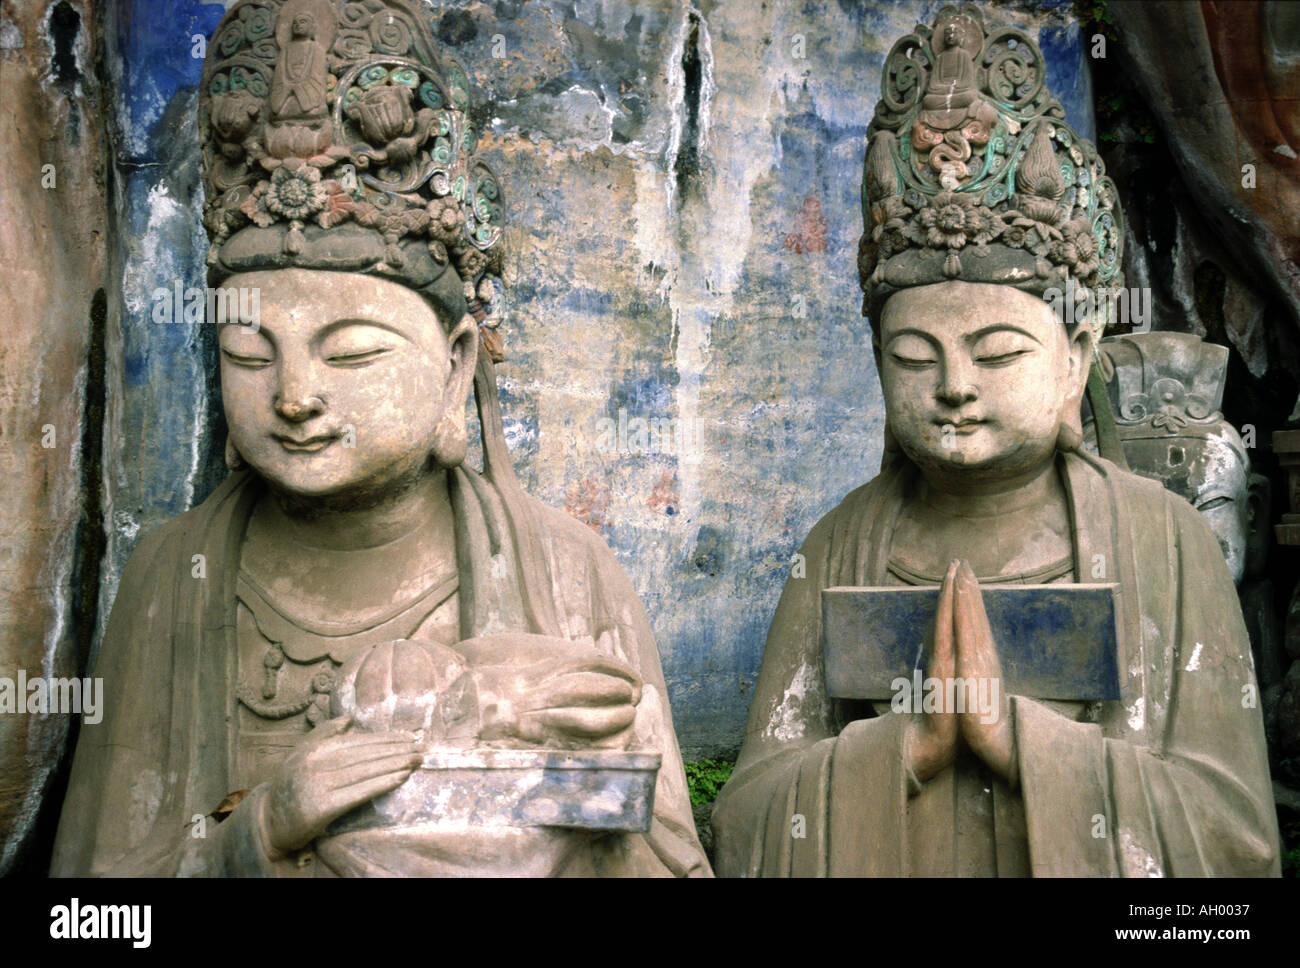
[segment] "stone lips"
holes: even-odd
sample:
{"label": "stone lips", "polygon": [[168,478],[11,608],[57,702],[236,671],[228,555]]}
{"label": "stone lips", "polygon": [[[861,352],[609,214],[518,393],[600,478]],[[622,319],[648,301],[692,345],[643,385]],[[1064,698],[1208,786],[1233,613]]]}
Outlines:
{"label": "stone lips", "polygon": [[335,821],[325,836],[379,828],[484,826],[549,827],[645,834],[651,826],[657,776],[663,755],[652,752],[596,750],[586,751],[486,749],[429,751],[422,764],[402,786]]}

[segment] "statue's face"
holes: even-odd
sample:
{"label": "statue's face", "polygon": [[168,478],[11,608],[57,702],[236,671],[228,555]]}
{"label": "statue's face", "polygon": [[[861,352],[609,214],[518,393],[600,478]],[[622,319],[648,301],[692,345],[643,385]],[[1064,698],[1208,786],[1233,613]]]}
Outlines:
{"label": "statue's face", "polygon": [[1239,583],[1245,573],[1250,517],[1248,471],[1240,455],[1241,441],[1235,429],[1223,422],[1210,436],[1122,439],[1125,456],[1132,471],[1155,480],[1192,503],[1211,526],[1222,548],[1234,581]]}
{"label": "statue's face", "polygon": [[1071,337],[1045,301],[1008,286],[951,281],[900,291],[885,302],[877,357],[890,429],[904,452],[921,468],[992,481],[1022,474],[1053,458],[1062,419],[1077,414],[1090,360],[1092,334],[1080,326]]}
{"label": "statue's face", "polygon": [[218,320],[223,398],[232,443],[248,464],[277,488],[303,498],[371,498],[421,475],[428,466],[435,430],[444,415],[462,430],[476,350],[474,327],[463,320],[449,335],[432,307],[416,293],[400,284],[362,274],[296,269],[244,273],[226,280],[225,287],[254,287],[260,290],[260,327],[239,326],[237,319]]}

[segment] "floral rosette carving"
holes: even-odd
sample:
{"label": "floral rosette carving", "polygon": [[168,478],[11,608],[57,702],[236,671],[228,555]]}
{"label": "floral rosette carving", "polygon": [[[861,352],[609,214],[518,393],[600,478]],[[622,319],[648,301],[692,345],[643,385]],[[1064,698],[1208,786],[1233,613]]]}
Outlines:
{"label": "floral rosette carving", "polygon": [[497,291],[483,276],[501,271],[503,210],[499,180],[475,154],[478,140],[467,115],[470,99],[467,74],[460,65],[437,55],[429,26],[409,0],[241,0],[226,14],[209,48],[200,95],[200,135],[205,161],[205,225],[210,236],[209,264],[218,264],[222,247],[243,227],[285,225],[282,250],[288,256],[304,252],[306,226],[328,229],[348,221],[379,232],[385,244],[383,270],[401,273],[406,261],[402,245],[419,239],[437,264],[451,264],[459,274],[472,312],[491,329],[485,306]]}
{"label": "floral rosette carving", "polygon": [[985,207],[978,205],[973,197],[952,192],[942,192],[930,199],[927,206],[916,213],[913,219],[906,223],[902,233],[907,239],[919,245],[935,248],[959,249],[968,244],[983,245],[1002,234],[1005,228],[1001,218]]}

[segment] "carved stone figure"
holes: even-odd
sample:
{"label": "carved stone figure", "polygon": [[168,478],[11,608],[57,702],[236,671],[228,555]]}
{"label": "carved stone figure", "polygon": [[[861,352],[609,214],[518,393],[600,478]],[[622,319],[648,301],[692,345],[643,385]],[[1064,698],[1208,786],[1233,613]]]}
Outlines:
{"label": "carved stone figure", "polygon": [[1107,382],[1117,432],[1130,470],[1156,480],[1191,503],[1207,519],[1219,540],[1235,583],[1240,583],[1245,574],[1250,520],[1250,461],[1239,431],[1225,420],[1220,409],[1228,359],[1228,348],[1209,343],[1192,334],[1157,332],[1102,339],[1099,361],[1110,376]]}
{"label": "carved stone figure", "polygon": [[[1102,432],[1103,458],[1081,451],[1080,403],[1086,391],[1099,421],[1114,423],[1099,379],[1088,375],[1107,312],[1061,317],[1062,296],[1080,303],[1119,283],[1123,223],[1116,193],[1092,145],[1076,136],[1044,87],[1042,56],[1026,34],[1008,27],[985,30],[978,10],[966,4],[959,13],[980,27],[979,90],[997,114],[984,160],[954,181],[917,160],[912,148],[935,55],[931,30],[923,26],[896,44],[886,61],[882,97],[869,133],[860,270],[887,410],[885,459],[880,473],[817,523],[801,549],[807,570],[788,579],[771,627],[739,762],[713,813],[717,871],[723,875],[1109,875],[1278,874],[1280,851],[1250,649],[1230,574],[1212,530],[1185,500],[1106,459],[1114,427]],[[1050,585],[1099,582],[1116,588],[1117,699],[1062,699],[1005,689],[1006,655],[985,614],[983,584]],[[917,644],[926,681],[977,684],[990,704],[862,702],[828,696],[824,655],[844,644],[823,639],[823,589],[939,587],[933,622],[890,631]],[[957,12],[945,7],[935,23],[949,23]]]}
{"label": "carved stone figure", "polygon": [[1156,332],[1102,339],[1098,361],[1105,373],[1110,403],[1116,415],[1116,431],[1130,470],[1153,479],[1191,503],[1209,523],[1218,540],[1234,580],[1252,644],[1259,687],[1265,692],[1283,677],[1286,667],[1271,581],[1266,571],[1270,539],[1271,484],[1263,475],[1252,473],[1246,444],[1238,430],[1225,420],[1220,410],[1229,351],[1189,333]]}
{"label": "carved stone figure", "polygon": [[923,108],[912,128],[913,147],[928,158],[931,167],[954,186],[957,179],[968,174],[973,151],[981,149],[988,143],[997,115],[993,106],[980,96],[978,89],[976,60],[981,52],[983,32],[977,20],[956,8],[947,8],[943,18],[936,22],[932,40],[936,58],[923,102]]}
{"label": "carved stone figure", "polygon": [[[660,664],[643,609],[608,549],[582,524],[529,498],[514,477],[504,440],[493,365],[503,357],[492,301],[501,260],[501,196],[496,176],[475,157],[464,69],[437,56],[423,15],[403,0],[261,0],[234,4],[211,43],[200,104],[212,285],[260,297],[215,299],[231,477],[202,504],[140,540],[124,572],[97,667],[107,695],[102,723],[82,729],[55,847],[54,874],[472,875],[698,875],[710,873],[695,832]],[[473,384],[483,433],[484,472],[466,468],[466,402]]]}
{"label": "carved stone figure", "polygon": [[269,105],[272,117],[277,120],[297,118],[312,119],[326,115],[326,91],[328,76],[324,47],[317,39],[317,25],[315,17],[311,13],[294,11],[288,18],[291,24],[289,41],[282,46],[272,81]]}
{"label": "carved stone figure", "polygon": [[[1292,590],[1285,620],[1284,644],[1285,654],[1280,661],[1287,671],[1265,693],[1265,713],[1281,780],[1293,790],[1300,785],[1300,583]],[[1300,545],[1300,430],[1289,429],[1274,432],[1272,436],[1273,451],[1286,474],[1287,508],[1274,530],[1278,543],[1284,546]]]}

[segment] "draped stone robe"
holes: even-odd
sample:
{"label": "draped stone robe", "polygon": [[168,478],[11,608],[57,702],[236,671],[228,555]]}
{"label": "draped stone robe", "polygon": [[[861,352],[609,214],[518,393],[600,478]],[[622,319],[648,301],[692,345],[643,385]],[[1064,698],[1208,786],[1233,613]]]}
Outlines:
{"label": "draped stone robe", "polygon": [[1109,876],[1278,875],[1278,834],[1250,646],[1231,579],[1213,532],[1191,505],[1152,482],[1085,454],[1060,454],[1057,466],[1067,493],[1074,534],[1074,573],[1085,581],[1119,582],[1121,700],[1091,703],[1051,703],[1022,696],[1010,697],[1020,778],[1013,790],[963,746],[955,764],[921,785],[904,759],[906,713],[826,697],[822,654],[820,592],[825,587],[887,585],[890,544],[906,496],[915,491],[917,469],[902,459],[856,490],[816,525],[805,542],[806,577],[788,579],[771,626],[739,761],[714,810],[715,867],[720,876],[1104,875]]}
{"label": "draped stone robe", "polygon": [[[250,513],[266,486],[250,471],[233,475],[202,504],[142,538],[126,566],[94,675],[104,678],[105,712],[100,724],[82,726],[51,866],[55,875],[257,875],[558,873],[598,875],[709,875],[709,867],[697,840],[658,654],[637,596],[607,547],[585,526],[510,487],[495,486],[491,478],[458,467],[447,478],[455,514],[461,638],[505,632],[531,632],[584,642],[637,668],[645,683],[636,723],[637,746],[663,752],[650,832],[593,836],[548,828],[512,828],[421,836],[420,832],[361,831],[316,840],[316,862],[306,866],[298,856],[271,862],[262,851],[253,813],[266,788],[260,785],[221,825],[208,819],[204,837],[193,836],[192,817],[209,814],[238,785],[236,693],[236,586],[242,541]],[[206,556],[206,579],[191,577],[194,554]]]}

